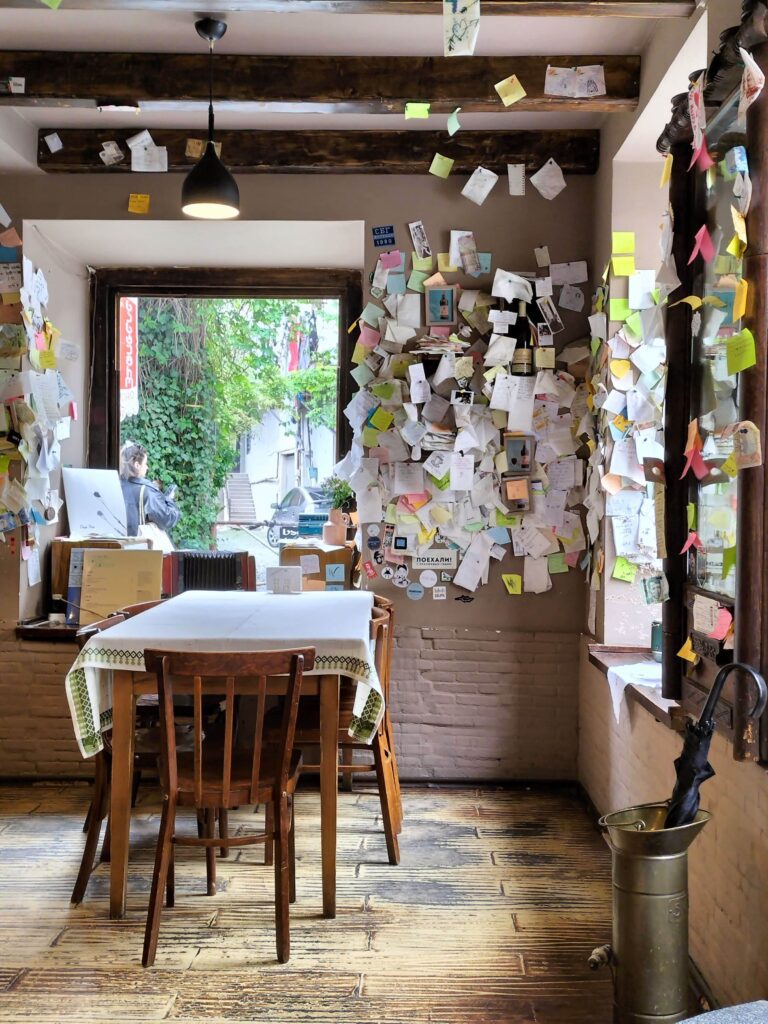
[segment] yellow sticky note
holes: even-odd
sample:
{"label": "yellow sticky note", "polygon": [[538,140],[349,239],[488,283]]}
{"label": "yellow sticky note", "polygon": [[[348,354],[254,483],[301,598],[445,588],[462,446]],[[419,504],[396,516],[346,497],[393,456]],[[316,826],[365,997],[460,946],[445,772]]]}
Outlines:
{"label": "yellow sticky note", "polygon": [[370,418],[369,423],[379,431],[386,431],[392,423],[394,417],[392,413],[379,407]]}
{"label": "yellow sticky note", "polygon": [[0,294],[0,301],[6,305],[12,305],[20,302],[20,292],[8,292]]}
{"label": "yellow sticky note", "polygon": [[508,471],[508,458],[505,450],[498,452],[494,458],[494,465],[496,470],[500,475]]}
{"label": "yellow sticky note", "polygon": [[621,232],[612,232],[612,255],[633,255],[635,252],[635,232],[619,231]]}
{"label": "yellow sticky note", "polygon": [[746,246],[739,238],[738,234],[734,234],[727,247],[727,253],[738,259],[742,256]]}
{"label": "yellow sticky note", "polygon": [[612,256],[612,267],[614,275],[619,276],[627,277],[635,274],[635,259],[633,254],[628,256]]}
{"label": "yellow sticky note", "polygon": [[756,360],[755,341],[752,332],[746,328],[726,341],[727,371],[729,375],[745,370],[755,365]]}
{"label": "yellow sticky note", "polygon": [[367,349],[358,342],[356,344],[351,357],[352,362],[357,365],[361,364],[369,354],[369,350]]}
{"label": "yellow sticky note", "polygon": [[142,194],[130,193],[128,203],[128,212],[136,214],[148,214],[150,206],[150,195],[146,194]]}
{"label": "yellow sticky note", "polygon": [[619,379],[623,378],[631,369],[631,364],[629,360],[621,359],[612,359],[610,362],[610,369],[612,374]]}
{"label": "yellow sticky note", "polygon": [[438,270],[441,272],[458,272],[458,267],[451,265],[450,261],[450,257],[448,253],[439,253],[437,258],[438,262]]}
{"label": "yellow sticky note", "polygon": [[377,447],[379,431],[373,427],[367,426],[363,428],[362,437],[363,445],[368,448]]}
{"label": "yellow sticky note", "polygon": [[670,305],[670,308],[682,303],[688,304],[692,310],[697,310],[702,304],[703,300],[697,296],[693,295],[685,297]]}
{"label": "yellow sticky note", "polygon": [[502,574],[502,579],[509,595],[522,595],[522,577],[518,574]]}
{"label": "yellow sticky note", "polygon": [[424,527],[421,527],[418,534],[418,545],[425,545],[430,544],[437,532],[437,528],[428,529]]}
{"label": "yellow sticky note", "polygon": [[451,521],[453,517],[451,512],[443,506],[438,505],[434,505],[430,508],[429,512],[431,519],[436,523],[441,525]]}
{"label": "yellow sticky note", "polygon": [[733,322],[737,321],[743,317],[746,311],[748,292],[748,281],[742,278],[737,285],[734,299],[733,316]]}
{"label": "yellow sticky note", "polygon": [[701,301],[703,303],[721,309],[726,307],[726,303],[716,295],[705,295]]}
{"label": "yellow sticky note", "polygon": [[39,352],[39,367],[42,369],[56,369],[56,361],[54,352],[50,350],[43,350]]}
{"label": "yellow sticky note", "polygon": [[625,325],[625,332],[628,328],[630,334],[638,338],[643,338],[642,318],[639,312],[635,312],[626,318]]}
{"label": "yellow sticky note", "polygon": [[430,103],[420,102],[407,102],[405,105],[405,119],[425,119],[429,118],[430,112]]}
{"label": "yellow sticky note", "polygon": [[611,298],[609,301],[609,319],[612,321],[625,321],[631,312],[627,298]]}
{"label": "yellow sticky note", "polygon": [[745,247],[747,243],[747,235],[745,217],[736,207],[731,206],[731,212],[734,228],[740,241],[741,241]]}
{"label": "yellow sticky note", "polygon": [[738,472],[738,467],[734,453],[732,452],[724,462],[721,467],[722,471],[726,473],[731,477],[737,476]]}
{"label": "yellow sticky note", "polygon": [[619,556],[616,560],[612,575],[614,579],[630,583],[634,583],[638,570],[638,566],[630,562],[623,556]]}
{"label": "yellow sticky note", "polygon": [[515,74],[495,84],[494,87],[505,106],[509,106],[517,102],[526,96],[526,92],[519,81]]}
{"label": "yellow sticky note", "polygon": [[666,155],[663,168],[659,187],[662,188],[669,183],[673,165],[673,156],[671,153]]}
{"label": "yellow sticky note", "polygon": [[629,429],[631,422],[619,413],[611,420],[614,425],[621,433],[625,433]]}
{"label": "yellow sticky note", "polygon": [[434,264],[432,256],[420,257],[414,251],[412,254],[412,268],[414,271],[427,272],[431,272]]}
{"label": "yellow sticky note", "polygon": [[677,656],[685,660],[694,665],[699,661],[699,656],[694,652],[692,644],[692,638],[689,636],[682,647],[677,653]]}
{"label": "yellow sticky note", "polygon": [[436,153],[430,166],[429,173],[442,178],[447,178],[451,172],[454,164],[454,160]]}

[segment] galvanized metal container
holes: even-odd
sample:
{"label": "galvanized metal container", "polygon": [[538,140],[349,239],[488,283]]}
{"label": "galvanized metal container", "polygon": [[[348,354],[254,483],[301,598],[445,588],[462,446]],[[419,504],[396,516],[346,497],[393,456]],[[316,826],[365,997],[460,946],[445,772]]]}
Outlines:
{"label": "galvanized metal container", "polygon": [[710,818],[709,812],[700,809],[691,824],[669,829],[663,828],[668,806],[665,802],[635,806],[609,814],[600,819],[600,824],[608,833],[613,859],[613,941],[610,958],[614,968],[614,1024],[674,1024],[687,1018],[689,1005],[688,982],[688,848]]}

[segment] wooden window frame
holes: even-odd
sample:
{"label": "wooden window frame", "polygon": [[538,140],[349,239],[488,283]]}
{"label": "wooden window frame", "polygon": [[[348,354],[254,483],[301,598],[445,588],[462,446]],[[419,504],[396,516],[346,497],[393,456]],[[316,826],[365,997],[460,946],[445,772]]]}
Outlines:
{"label": "wooden window frame", "polygon": [[120,296],[156,297],[263,298],[305,299],[330,298],[339,301],[339,372],[337,394],[336,453],[340,460],[349,449],[352,439],[350,424],[342,412],[353,394],[349,370],[352,344],[347,328],[362,308],[362,277],[360,272],[349,270],[221,268],[109,268],[94,270],[91,277],[91,342],[90,375],[87,400],[87,442],[86,465],[93,468],[112,468],[118,466],[120,435],[119,401],[118,300]]}

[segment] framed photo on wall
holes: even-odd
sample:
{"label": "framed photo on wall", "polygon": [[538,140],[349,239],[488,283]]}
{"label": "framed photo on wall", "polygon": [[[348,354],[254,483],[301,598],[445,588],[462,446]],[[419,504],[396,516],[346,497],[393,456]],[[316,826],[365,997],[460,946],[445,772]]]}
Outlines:
{"label": "framed photo on wall", "polygon": [[426,286],[424,290],[425,298],[425,326],[455,326],[457,322],[457,287],[448,285]]}

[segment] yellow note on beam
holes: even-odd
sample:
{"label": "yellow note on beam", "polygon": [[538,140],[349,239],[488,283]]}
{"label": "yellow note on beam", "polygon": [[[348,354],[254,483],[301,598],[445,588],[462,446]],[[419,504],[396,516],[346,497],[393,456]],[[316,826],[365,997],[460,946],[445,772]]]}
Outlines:
{"label": "yellow note on beam", "polygon": [[516,75],[513,74],[507,78],[495,84],[494,88],[505,106],[510,106],[522,99],[527,95]]}
{"label": "yellow note on beam", "polygon": [[130,193],[128,203],[128,212],[135,214],[148,214],[150,207],[150,195],[146,194],[140,194]]}
{"label": "yellow note on beam", "polygon": [[431,104],[427,102],[407,102],[405,105],[405,120],[416,119],[428,119],[430,115],[430,108]]}
{"label": "yellow note on beam", "polygon": [[621,231],[617,232],[612,232],[612,255],[634,255],[635,251],[635,232],[629,231]]}
{"label": "yellow note on beam", "polygon": [[430,166],[429,173],[442,178],[446,179],[450,174],[454,164],[454,160],[437,153],[436,153]]}
{"label": "yellow note on beam", "polygon": [[612,268],[615,276],[627,277],[635,274],[635,258],[633,254],[626,256],[612,256]]}

